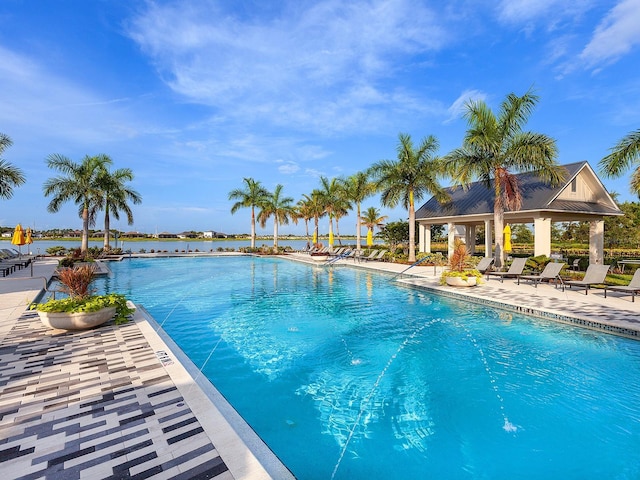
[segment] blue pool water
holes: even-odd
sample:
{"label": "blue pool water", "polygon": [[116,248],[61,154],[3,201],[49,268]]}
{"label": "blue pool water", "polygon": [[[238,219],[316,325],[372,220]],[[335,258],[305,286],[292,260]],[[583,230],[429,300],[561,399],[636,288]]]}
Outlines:
{"label": "blue pool water", "polygon": [[331,270],[276,259],[233,257],[221,258],[136,259],[108,264],[115,274],[101,281],[104,289],[123,293],[144,306],[170,335],[289,468],[299,479],[436,479],[640,478],[640,342],[500,311],[396,285],[389,277],[344,267]]}

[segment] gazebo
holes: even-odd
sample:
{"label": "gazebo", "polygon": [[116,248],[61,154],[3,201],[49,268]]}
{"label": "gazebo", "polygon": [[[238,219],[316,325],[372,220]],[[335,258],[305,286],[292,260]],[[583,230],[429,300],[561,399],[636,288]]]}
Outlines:
{"label": "gazebo", "polygon": [[[585,221],[590,223],[589,246],[589,262],[602,264],[604,260],[604,217],[609,216],[619,216],[623,214],[587,162],[579,162],[562,166],[566,169],[565,184],[552,188],[533,173],[522,173],[517,175],[522,197],[522,208],[517,211],[504,210],[504,224],[534,224],[534,255],[551,255],[551,222]],[[485,256],[491,256],[493,241],[493,216],[494,192],[481,182],[475,182],[466,187],[449,187],[446,192],[450,195],[450,202],[442,205],[433,197],[416,212],[419,234],[419,252],[431,252],[431,225],[448,225],[448,251],[451,256],[456,236],[462,237],[471,253],[475,253],[475,232],[478,225],[485,225]]]}

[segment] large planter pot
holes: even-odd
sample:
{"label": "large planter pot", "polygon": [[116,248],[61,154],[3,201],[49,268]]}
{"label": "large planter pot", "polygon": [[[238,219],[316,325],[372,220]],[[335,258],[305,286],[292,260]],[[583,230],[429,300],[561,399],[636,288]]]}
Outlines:
{"label": "large planter pot", "polygon": [[79,330],[92,328],[102,324],[113,318],[116,312],[116,307],[109,307],[93,312],[79,312],[75,313],[63,312],[45,312],[37,311],[41,321],[46,327],[50,328],[66,330]]}
{"label": "large planter pot", "polygon": [[317,262],[326,262],[329,258],[329,256],[327,255],[313,255],[312,254],[311,259]]}
{"label": "large planter pot", "polygon": [[445,277],[446,284],[450,286],[463,287],[475,286],[477,282],[477,277],[469,277],[465,279],[461,277],[447,276],[449,277]]}

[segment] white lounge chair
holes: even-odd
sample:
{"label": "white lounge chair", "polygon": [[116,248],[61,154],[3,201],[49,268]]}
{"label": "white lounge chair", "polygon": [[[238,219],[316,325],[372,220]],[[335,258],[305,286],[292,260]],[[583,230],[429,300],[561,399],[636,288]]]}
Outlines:
{"label": "white lounge chair", "polygon": [[640,267],[635,272],[629,284],[625,286],[619,285],[605,285],[604,292],[604,297],[607,298],[607,290],[617,291],[626,293],[630,294],[634,303],[636,294],[640,293]]}
{"label": "white lounge chair", "polygon": [[537,284],[543,281],[549,281],[560,278],[560,273],[561,269],[565,266],[565,263],[559,262],[549,262],[545,267],[541,273],[537,275],[523,275],[519,276],[517,282],[519,286],[521,280],[532,281],[537,289]]}
{"label": "white lounge chair", "polygon": [[518,257],[514,259],[510,267],[507,271],[485,272],[488,280],[492,276],[498,276],[502,283],[504,278],[518,278],[522,273],[526,264],[527,258]]}
{"label": "white lounge chair", "polygon": [[577,280],[565,281],[563,284],[563,292],[566,285],[570,288],[574,286],[585,289],[585,295],[587,295],[589,290],[592,285],[604,284],[610,265],[603,265],[593,264],[588,266],[584,278],[581,280]]}

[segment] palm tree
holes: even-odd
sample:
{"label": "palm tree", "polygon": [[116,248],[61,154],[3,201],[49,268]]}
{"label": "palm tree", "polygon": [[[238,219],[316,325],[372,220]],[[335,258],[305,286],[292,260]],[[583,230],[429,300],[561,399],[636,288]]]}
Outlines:
{"label": "palm tree", "polygon": [[[17,187],[25,183],[26,180],[24,175],[21,170],[8,162],[0,158],[0,198],[10,199],[13,194],[13,187]],[[13,142],[7,135],[0,133],[0,157],[7,148],[11,146]]]}
{"label": "palm tree", "polygon": [[59,154],[52,154],[47,159],[48,167],[60,172],[64,175],[47,179],[43,186],[44,196],[54,196],[46,209],[50,212],[57,213],[63,203],[72,200],[79,206],[79,215],[82,219],[83,223],[81,250],[82,254],[86,255],[88,248],[88,232],[91,221],[90,212],[95,212],[95,206],[102,197],[102,190],[99,183],[99,177],[102,171],[112,163],[110,158],[103,154],[91,157],[87,155],[79,164]]}
{"label": "palm tree", "polygon": [[356,246],[357,250],[361,250],[361,203],[367,198],[375,193],[375,184],[369,180],[369,176],[367,172],[357,172],[357,173],[347,178],[344,182],[343,186],[347,200],[354,203],[356,206]]}
{"label": "palm tree", "polygon": [[374,227],[380,228],[384,225],[384,221],[389,217],[385,216],[381,216],[379,210],[374,207],[369,207],[364,213],[361,219],[362,224],[367,227],[368,231],[370,231],[372,236],[374,232]]}
{"label": "palm tree", "polygon": [[321,183],[321,187],[320,191],[325,208],[325,210],[329,218],[329,239],[333,238],[333,220],[337,215],[340,216],[342,215],[340,211],[344,209],[344,204],[341,195],[341,188],[339,180],[333,177],[330,181],[327,177],[321,176],[320,179]]}
{"label": "palm tree", "polygon": [[461,148],[456,149],[446,156],[447,163],[446,167],[457,185],[467,185],[476,177],[494,191],[494,209],[495,265],[499,267],[503,265],[503,237],[504,209],[519,210],[521,206],[521,192],[517,181],[516,172],[533,171],[543,180],[555,187],[564,180],[564,170],[556,163],[557,149],[555,140],[543,134],[522,130],[540,97],[529,91],[520,97],[512,93],[505,98],[497,115],[482,101],[467,101],[465,117],[469,126]]}
{"label": "palm tree", "polygon": [[104,250],[110,249],[110,214],[118,221],[120,212],[126,213],[128,225],[132,225],[134,220],[132,211],[128,203],[129,200],[135,204],[140,204],[142,200],[140,194],[126,185],[126,183],[132,181],[134,177],[132,170],[128,168],[121,168],[111,172],[106,167],[99,173],[98,180],[102,195],[96,203],[94,209],[104,209],[105,214],[104,219]]}
{"label": "palm tree", "polygon": [[304,203],[305,207],[308,211],[308,213],[314,220],[314,236],[317,242],[319,238],[319,219],[326,215],[326,210],[322,193],[321,191],[316,189],[312,191],[310,195],[303,194],[301,203]]}
{"label": "palm tree", "polygon": [[437,181],[437,176],[443,172],[443,163],[434,155],[439,147],[437,139],[433,136],[426,137],[416,150],[411,139],[410,135],[400,133],[397,147],[398,161],[384,160],[375,163],[370,170],[372,177],[376,179],[377,189],[381,191],[381,201],[384,206],[394,208],[400,203],[408,210],[409,220],[409,262],[415,262],[415,200],[419,201],[425,194],[434,195],[440,202],[445,202],[448,198],[444,190]]}
{"label": "palm tree", "polygon": [[640,197],[640,129],[630,133],[620,140],[616,146],[611,149],[611,153],[600,160],[599,166],[603,174],[609,178],[618,177],[624,174],[634,163],[638,164],[631,176],[630,185],[632,192]]}
{"label": "palm tree", "polygon": [[283,186],[278,184],[273,193],[268,195],[263,201],[260,206],[261,210],[258,215],[258,220],[262,228],[264,228],[268,219],[272,216],[274,217],[274,243],[273,245],[274,251],[277,251],[278,245],[278,226],[281,224],[288,224],[290,219],[295,215],[295,208],[292,204],[294,200],[290,197],[281,197]]}
{"label": "palm tree", "polygon": [[310,246],[309,231],[309,221],[314,218],[314,215],[311,207],[304,197],[309,198],[305,195],[303,195],[303,199],[299,200],[296,206],[296,215],[298,219],[304,220],[305,224],[305,234],[307,241],[307,248],[311,247]]}
{"label": "palm tree", "polygon": [[255,223],[256,225],[255,207],[259,207],[268,195],[267,191],[259,182],[251,178],[244,178],[243,181],[245,185],[245,189],[236,189],[231,191],[228,195],[229,200],[239,200],[231,207],[231,213],[233,214],[241,208],[246,207],[251,207],[251,248],[255,249],[256,231]]}

